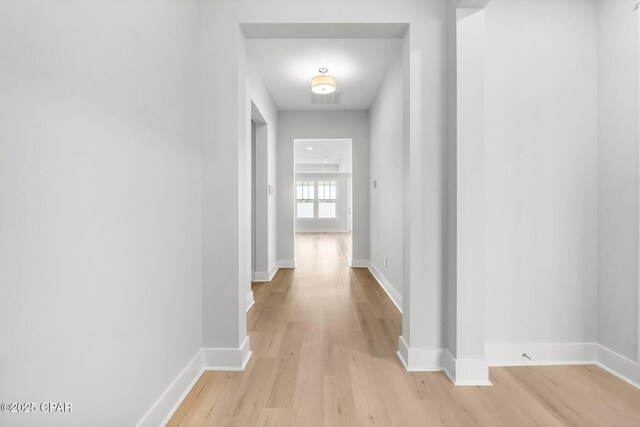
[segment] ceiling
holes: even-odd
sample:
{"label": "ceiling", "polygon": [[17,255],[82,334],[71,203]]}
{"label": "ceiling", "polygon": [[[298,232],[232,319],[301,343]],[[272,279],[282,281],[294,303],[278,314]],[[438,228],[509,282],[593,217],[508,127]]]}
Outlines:
{"label": "ceiling", "polygon": [[[352,139],[297,139],[294,141],[295,153],[295,161],[296,165],[339,165],[339,172],[351,172],[352,154]],[[308,148],[314,148],[310,151]]]}
{"label": "ceiling", "polygon": [[[401,58],[402,40],[396,39],[248,39],[247,44],[248,57],[262,77],[276,105],[279,110],[369,110],[390,63]],[[341,97],[338,105],[322,105],[312,104],[311,98],[310,79],[318,74],[320,67],[329,68],[328,74],[337,78],[337,93]]]}

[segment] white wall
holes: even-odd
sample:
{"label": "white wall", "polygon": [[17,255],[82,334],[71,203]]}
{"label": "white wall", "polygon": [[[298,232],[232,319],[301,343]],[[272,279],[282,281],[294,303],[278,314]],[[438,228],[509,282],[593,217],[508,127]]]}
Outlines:
{"label": "white wall", "polygon": [[640,102],[640,38],[639,13],[630,11],[633,3],[625,0],[601,0],[599,4],[598,85],[599,116],[598,125],[598,226],[599,230],[598,253],[598,343],[634,361],[638,361],[638,258],[639,184]]}
{"label": "white wall", "polygon": [[346,232],[348,227],[347,220],[347,212],[348,206],[347,197],[348,193],[347,188],[347,179],[350,174],[328,173],[319,173],[295,173],[296,180],[305,179],[310,179],[314,180],[321,179],[335,180],[337,185],[336,192],[337,200],[336,215],[336,219],[321,219],[317,218],[311,219],[296,219],[295,224],[295,232]]}
{"label": "white wall", "polygon": [[[391,63],[384,80],[380,87],[369,113],[370,156],[370,221],[369,240],[370,244],[369,259],[373,267],[385,277],[402,296],[403,286],[403,157],[403,72],[400,51],[398,57]],[[375,189],[371,183],[375,180],[377,184]],[[384,262],[386,257],[388,262],[386,268]]]}
{"label": "white wall", "polygon": [[323,138],[352,138],[353,168],[353,227],[352,242],[354,259],[368,259],[369,241],[369,193],[368,189],[369,175],[369,140],[368,115],[366,111],[281,111],[278,116],[278,136],[277,157],[278,171],[277,182],[278,226],[278,260],[294,260],[295,199],[294,176],[294,139]]}
{"label": "white wall", "polygon": [[532,1],[492,0],[486,8],[486,203],[485,222],[487,343],[590,343],[596,340],[597,180],[597,10],[595,1],[573,0],[540,0]]}
{"label": "white wall", "polygon": [[[455,261],[455,282],[455,297],[452,302],[448,291],[446,306],[455,302],[455,340],[447,339],[447,344],[456,343],[448,349],[455,358],[455,363],[449,363],[448,373],[456,384],[481,385],[490,383],[486,355],[484,295],[484,282],[485,258],[484,254],[485,166],[485,55],[485,10],[476,8],[462,8],[456,11],[455,53],[456,69],[456,114],[449,119],[456,122],[456,138],[451,158],[455,159],[455,189],[451,199],[455,198],[455,211],[448,212],[451,221],[455,221],[455,232],[451,239],[454,243],[451,255]],[[451,317],[447,317],[447,325],[451,326]]]}
{"label": "white wall", "polygon": [[198,134],[197,85],[198,2],[120,0],[107,2],[65,1],[7,1],[0,9],[0,291],[0,402],[71,402],[72,414],[0,414],[0,425],[133,426],[202,347],[202,303],[201,148]]}

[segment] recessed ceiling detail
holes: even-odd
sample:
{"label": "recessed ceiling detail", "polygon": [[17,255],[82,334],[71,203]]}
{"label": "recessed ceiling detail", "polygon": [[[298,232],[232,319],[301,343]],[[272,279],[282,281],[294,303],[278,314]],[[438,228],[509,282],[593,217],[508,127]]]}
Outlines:
{"label": "recessed ceiling detail", "polygon": [[[402,51],[402,40],[396,39],[250,39],[246,41],[248,62],[257,75],[261,76],[278,110],[368,110],[372,103],[391,63],[401,61]],[[319,75],[318,67],[328,68],[328,74],[336,79],[339,88],[331,95],[316,95],[310,91],[310,82],[313,77]]]}

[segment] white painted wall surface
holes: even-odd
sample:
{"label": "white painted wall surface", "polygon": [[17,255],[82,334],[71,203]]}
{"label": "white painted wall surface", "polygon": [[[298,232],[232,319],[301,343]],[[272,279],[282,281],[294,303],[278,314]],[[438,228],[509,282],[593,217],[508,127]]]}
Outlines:
{"label": "white painted wall surface", "polygon": [[639,191],[640,95],[640,39],[639,13],[631,11],[633,3],[625,0],[600,0],[599,4],[598,85],[599,116],[598,127],[598,226],[599,230],[598,251],[598,343],[634,361],[638,361],[638,251]]}
{"label": "white painted wall surface", "polygon": [[0,414],[0,425],[134,426],[202,346],[202,238],[201,147],[198,134],[197,87],[198,6],[196,1],[128,1],[91,2],[7,1],[0,9],[0,290],[0,402],[71,402],[72,414]]}
{"label": "white painted wall surface", "polygon": [[281,111],[278,115],[278,172],[277,181],[278,227],[278,260],[294,260],[295,199],[294,176],[294,139],[303,138],[352,138],[353,169],[353,226],[352,239],[354,259],[369,259],[369,193],[368,189],[369,175],[369,134],[368,113],[364,111],[329,111],[325,112],[307,111]]}
{"label": "white painted wall surface", "polygon": [[335,180],[337,185],[336,194],[337,198],[336,219],[325,219],[321,218],[307,219],[300,219],[296,218],[295,225],[296,232],[346,232],[348,227],[347,222],[348,217],[347,214],[348,205],[347,198],[348,193],[346,187],[349,174],[329,173],[295,173],[296,180]]}
{"label": "white painted wall surface", "polygon": [[596,339],[597,179],[597,9],[595,1],[568,0],[516,1],[492,0],[486,8],[486,201],[485,223],[487,343],[545,342],[590,343]]}
{"label": "white painted wall surface", "polygon": [[[391,63],[384,80],[380,87],[369,113],[370,155],[370,178],[369,182],[370,202],[369,259],[374,268],[386,277],[401,296],[403,288],[403,159],[403,74],[401,58],[401,51],[399,51],[396,60]],[[377,184],[375,189],[371,183],[375,180]],[[388,263],[385,267],[385,257]]]}
{"label": "white painted wall surface", "polygon": [[457,2],[449,2],[447,9],[447,60],[447,73],[449,77],[447,81],[447,146],[445,158],[446,168],[446,203],[445,207],[446,227],[446,236],[444,240],[445,264],[443,282],[442,310],[443,310],[441,330],[443,338],[443,346],[452,354],[456,354],[456,341],[457,333],[456,329],[457,271],[456,257],[457,247],[457,127],[457,55],[453,53],[457,50]]}
{"label": "white painted wall surface", "polygon": [[457,82],[456,95],[457,99],[456,186],[456,320],[455,368],[448,371],[456,384],[489,385],[489,372],[485,356],[485,338],[484,279],[485,257],[484,251],[485,167],[485,104],[485,12],[481,9],[459,9],[457,13],[456,52],[457,69],[456,76]]}

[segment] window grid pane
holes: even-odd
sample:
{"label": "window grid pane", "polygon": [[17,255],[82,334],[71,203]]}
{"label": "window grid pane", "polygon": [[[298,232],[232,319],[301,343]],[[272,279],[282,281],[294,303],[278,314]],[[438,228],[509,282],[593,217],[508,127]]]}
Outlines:
{"label": "window grid pane", "polygon": [[[296,214],[297,218],[308,219],[318,218],[329,219],[333,219],[337,218],[337,181],[331,180],[298,180],[296,183]],[[316,203],[317,205],[317,217],[316,214]]]}
{"label": "window grid pane", "polygon": [[315,218],[315,185],[314,181],[302,180],[296,182],[296,214],[297,218],[305,218],[309,219]]}
{"label": "window grid pane", "polygon": [[318,182],[318,218],[336,218],[337,214],[336,210],[337,204],[336,196],[337,190],[337,181],[323,180]]}

